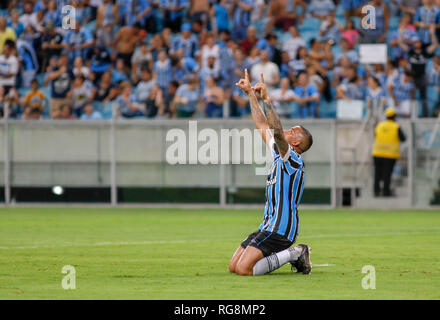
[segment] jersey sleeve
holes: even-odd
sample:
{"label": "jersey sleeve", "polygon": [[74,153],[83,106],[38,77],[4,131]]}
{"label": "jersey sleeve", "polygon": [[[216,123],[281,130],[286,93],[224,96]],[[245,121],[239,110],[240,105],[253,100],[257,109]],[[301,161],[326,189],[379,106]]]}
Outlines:
{"label": "jersey sleeve", "polygon": [[293,150],[291,146],[289,144],[289,147],[288,151],[284,157],[284,158],[279,157],[283,161],[282,165],[286,172],[290,175],[294,174],[296,171],[300,169],[302,165],[301,164],[302,162],[297,153]]}
{"label": "jersey sleeve", "polygon": [[301,168],[302,164],[302,161],[298,154],[294,151],[290,145],[289,144],[289,148],[284,157],[281,157],[274,139],[273,136],[270,141],[269,145],[272,151],[274,157],[279,156],[278,162],[279,161],[283,162],[282,163],[282,168],[290,175],[294,174],[297,170]]}

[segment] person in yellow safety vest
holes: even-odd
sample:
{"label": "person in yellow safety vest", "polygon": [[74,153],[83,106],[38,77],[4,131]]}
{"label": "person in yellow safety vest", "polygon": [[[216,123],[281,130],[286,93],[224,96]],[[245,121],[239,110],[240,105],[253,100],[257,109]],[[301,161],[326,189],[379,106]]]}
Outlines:
{"label": "person in yellow safety vest", "polygon": [[[376,197],[381,195],[388,197],[392,195],[390,189],[391,177],[396,160],[400,157],[400,143],[405,141],[406,139],[405,135],[398,124],[395,120],[396,112],[393,108],[388,108],[385,112],[386,120],[378,123],[375,129],[375,139],[372,153],[374,160],[375,171],[374,192]],[[381,188],[381,182],[383,182],[383,188]]]}

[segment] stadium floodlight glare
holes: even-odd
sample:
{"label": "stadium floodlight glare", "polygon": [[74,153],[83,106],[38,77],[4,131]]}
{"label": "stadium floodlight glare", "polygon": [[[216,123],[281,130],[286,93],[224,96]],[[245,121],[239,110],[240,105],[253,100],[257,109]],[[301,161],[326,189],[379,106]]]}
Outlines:
{"label": "stadium floodlight glare", "polygon": [[55,195],[61,195],[65,192],[64,191],[63,187],[59,186],[53,186],[52,191]]}

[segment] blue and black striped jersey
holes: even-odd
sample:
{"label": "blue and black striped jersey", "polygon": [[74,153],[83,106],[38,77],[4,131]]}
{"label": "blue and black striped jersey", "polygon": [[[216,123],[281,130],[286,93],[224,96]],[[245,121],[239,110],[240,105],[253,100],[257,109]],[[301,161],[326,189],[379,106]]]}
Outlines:
{"label": "blue and black striped jersey", "polygon": [[305,178],[304,165],[301,156],[290,147],[284,158],[281,158],[274,140],[272,138],[271,147],[274,159],[266,183],[266,203],[263,222],[260,226],[260,230],[276,233],[287,238],[291,241],[295,242],[298,232],[298,205],[301,199],[303,191]]}

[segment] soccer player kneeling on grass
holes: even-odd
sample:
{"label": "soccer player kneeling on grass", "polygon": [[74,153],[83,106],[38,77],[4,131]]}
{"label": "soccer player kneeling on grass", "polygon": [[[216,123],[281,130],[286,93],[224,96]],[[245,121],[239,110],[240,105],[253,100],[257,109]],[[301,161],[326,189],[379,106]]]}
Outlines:
{"label": "soccer player kneeling on grass", "polygon": [[[269,98],[263,76],[261,73],[261,82],[252,87],[247,70],[245,70],[245,78],[240,80],[236,85],[249,95],[252,115],[255,125],[261,131],[263,139],[273,152],[274,160],[266,184],[266,203],[263,221],[258,230],[250,235],[241,244],[234,254],[229,265],[229,271],[241,275],[262,275],[274,271],[289,262],[299,272],[306,274],[311,273],[310,247],[304,244],[291,247],[295,243],[298,232],[298,213],[297,209],[303,192],[305,174],[303,161],[300,155],[311,147],[313,139],[309,131],[300,125],[284,131],[279,118]],[[260,96],[266,115],[261,108],[256,95]]]}

